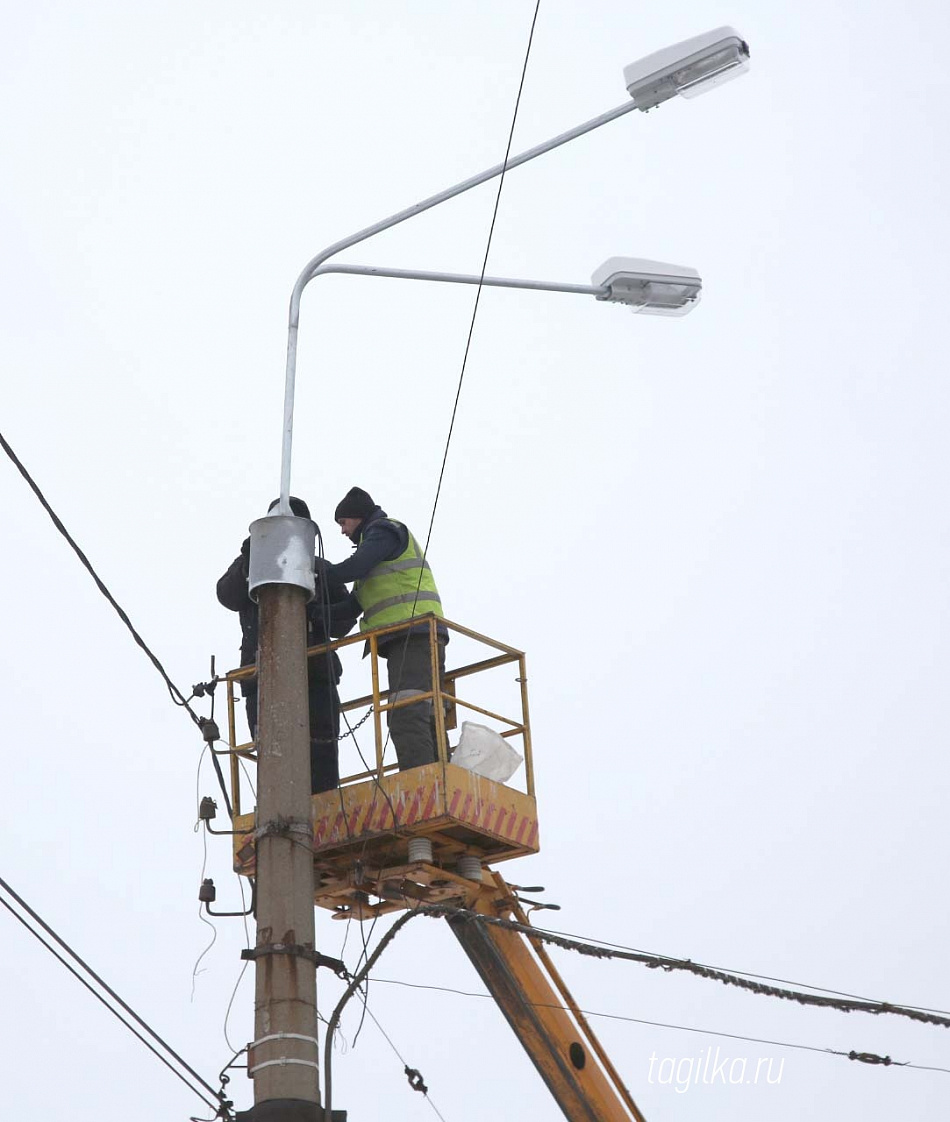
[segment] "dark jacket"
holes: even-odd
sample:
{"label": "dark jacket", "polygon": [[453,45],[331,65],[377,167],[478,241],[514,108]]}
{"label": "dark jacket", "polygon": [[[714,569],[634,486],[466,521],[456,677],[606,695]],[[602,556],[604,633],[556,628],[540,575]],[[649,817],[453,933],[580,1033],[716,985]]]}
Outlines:
{"label": "dark jacket", "polygon": [[[377,506],[357,528],[353,536],[357,547],[351,557],[337,564],[328,565],[326,570],[331,579],[348,583],[364,579],[378,564],[397,559],[409,546],[409,530],[403,525],[389,520],[385,511]],[[438,634],[443,641],[448,642],[448,632],[446,627],[440,623],[436,625]],[[383,654],[386,646],[401,638],[405,633],[395,635],[386,643],[381,643],[380,649]],[[427,634],[428,625],[424,623],[409,630]],[[355,596],[351,593],[357,615],[362,611]]]}
{"label": "dark jacket", "polygon": [[330,565],[327,570],[335,580],[348,583],[365,578],[378,564],[395,559],[406,550],[409,540],[409,530],[403,525],[390,521],[384,510],[377,506],[357,528],[353,536],[356,549],[350,558],[337,564]]}
{"label": "dark jacket", "polygon": [[[342,583],[328,574],[317,581],[317,595],[307,606],[307,646],[312,647],[327,642],[329,638],[342,638],[351,630],[359,616],[359,606]],[[242,632],[241,653],[241,666],[253,665],[256,661],[259,636],[259,607],[251,598],[248,591],[248,565],[250,539],[245,539],[241,552],[216,584],[217,599],[225,608],[238,612]],[[328,668],[326,657],[309,659],[309,676],[324,681],[331,676],[334,682],[339,682],[342,671],[340,660],[334,651]],[[329,567],[315,558],[315,566],[318,573],[326,573]]]}

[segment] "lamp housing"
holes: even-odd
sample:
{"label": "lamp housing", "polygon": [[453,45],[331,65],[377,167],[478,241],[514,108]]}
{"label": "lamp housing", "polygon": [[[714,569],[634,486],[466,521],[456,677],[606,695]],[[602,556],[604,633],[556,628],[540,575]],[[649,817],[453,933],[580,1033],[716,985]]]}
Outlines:
{"label": "lamp housing", "polygon": [[694,97],[739,76],[749,69],[749,46],[732,27],[724,26],[656,52],[624,68],[624,79],[629,93],[638,108],[644,112],[679,94],[685,97]]}
{"label": "lamp housing", "polygon": [[597,296],[598,300],[624,304],[641,313],[671,316],[682,316],[692,310],[700,300],[702,283],[699,273],[692,268],[644,259],[614,257],[608,260],[594,272],[591,279],[592,285],[606,290]]}

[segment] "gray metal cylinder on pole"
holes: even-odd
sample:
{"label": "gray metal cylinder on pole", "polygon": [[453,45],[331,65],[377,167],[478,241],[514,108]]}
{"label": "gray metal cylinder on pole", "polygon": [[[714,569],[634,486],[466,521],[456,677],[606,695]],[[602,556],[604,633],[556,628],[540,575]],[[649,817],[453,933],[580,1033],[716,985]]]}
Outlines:
{"label": "gray metal cylinder on pole", "polygon": [[249,585],[259,605],[259,686],[257,848],[257,939],[252,953],[256,966],[255,1039],[249,1051],[248,1074],[254,1079],[254,1108],[243,1116],[250,1122],[309,1122],[321,1119],[317,1036],[312,813],[306,641],[306,604],[313,594],[314,524],[307,519],[275,514],[252,523]]}

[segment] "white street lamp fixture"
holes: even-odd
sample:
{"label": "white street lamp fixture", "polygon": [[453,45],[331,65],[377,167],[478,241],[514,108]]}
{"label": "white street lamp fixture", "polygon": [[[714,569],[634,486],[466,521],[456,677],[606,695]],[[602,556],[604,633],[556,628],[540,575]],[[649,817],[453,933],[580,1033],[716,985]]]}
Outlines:
{"label": "white street lamp fixture", "polygon": [[749,47],[733,28],[725,26],[666,48],[624,68],[624,77],[628,91],[638,109],[646,111],[679,94],[685,97],[694,97],[743,74],[749,67]]}
{"label": "white street lamp fixture", "polygon": [[700,301],[702,284],[699,273],[693,268],[668,264],[644,259],[614,257],[609,259],[594,272],[591,279],[592,285],[604,293],[596,295],[598,300],[626,304],[636,312],[670,316],[683,316],[692,310]]}

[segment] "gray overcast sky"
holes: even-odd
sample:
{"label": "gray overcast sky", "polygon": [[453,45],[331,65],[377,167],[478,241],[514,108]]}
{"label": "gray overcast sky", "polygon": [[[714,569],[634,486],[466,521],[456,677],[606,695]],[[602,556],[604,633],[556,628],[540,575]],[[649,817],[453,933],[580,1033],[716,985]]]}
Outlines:
{"label": "gray overcast sky", "polygon": [[[946,868],[947,590],[947,117],[947,6],[680,1],[676,6],[543,0],[515,138],[517,151],[624,101],[623,65],[676,40],[731,22],[752,45],[751,74],[705,97],[630,116],[510,174],[502,195],[489,272],[583,283],[607,256],[637,255],[697,266],[706,282],[702,305],[683,321],[639,316],[577,296],[484,292],[429,552],[450,617],[527,650],[543,852],[503,871],[561,904],[557,927],[610,941],[884,999],[948,1009]],[[216,604],[213,584],[277,489],[287,298],[301,266],[324,245],[502,159],[533,7],[530,2],[166,3],[4,4],[0,202],[3,431],[177,682],[184,687],[237,660],[237,620]],[[1,873],[211,1080],[230,1053],[221,1030],[245,938],[239,921],[222,921],[192,990],[192,966],[211,936],[196,914],[203,839],[193,832],[196,794],[214,793],[200,741],[9,463],[0,467],[4,523],[4,805]],[[337,276],[317,281],[303,299],[294,485],[327,529],[336,500],[355,482],[424,535],[472,309],[473,291]],[[650,1121],[933,1118],[947,1100],[950,1074],[858,1065],[832,1056],[602,1019],[595,1027]],[[200,1104],[4,913],[0,917],[4,1116],[21,1120],[186,1119]],[[948,1030],[785,1005],[704,981],[556,955],[584,1009],[950,1068]],[[491,1002],[377,984],[369,1005],[449,1122],[560,1114]],[[344,255],[350,262],[477,272],[495,195],[487,186]],[[335,1102],[354,1118],[434,1118],[374,1024],[334,1060]],[[447,929],[417,919],[380,963],[380,977],[480,991],[480,984]],[[717,1045],[726,1057],[785,1059],[780,1084],[676,1088],[650,1080],[650,1057],[700,1058]],[[206,858],[223,907],[239,902],[225,840],[213,839]],[[252,985],[245,977],[228,1026],[235,1047],[251,1037]],[[339,954],[346,932],[319,913],[319,945]],[[321,1008],[335,1004],[340,986],[321,977]],[[239,1107],[252,1101],[242,1073],[231,1084]],[[343,957],[354,964],[360,937],[350,930]],[[328,533],[328,554],[341,560],[346,542]]]}

